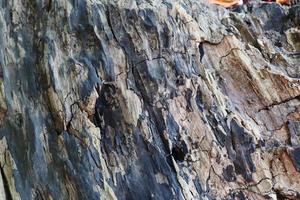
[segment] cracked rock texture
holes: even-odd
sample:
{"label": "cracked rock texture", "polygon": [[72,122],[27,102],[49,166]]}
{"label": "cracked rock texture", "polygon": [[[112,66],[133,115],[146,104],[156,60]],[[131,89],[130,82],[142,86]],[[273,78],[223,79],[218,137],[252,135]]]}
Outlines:
{"label": "cracked rock texture", "polygon": [[0,0],[0,199],[90,199],[137,199],[201,199],[205,200],[216,199],[300,199],[300,6],[284,7],[274,3],[266,4],[252,3],[246,13],[235,13],[199,0],[101,0]]}

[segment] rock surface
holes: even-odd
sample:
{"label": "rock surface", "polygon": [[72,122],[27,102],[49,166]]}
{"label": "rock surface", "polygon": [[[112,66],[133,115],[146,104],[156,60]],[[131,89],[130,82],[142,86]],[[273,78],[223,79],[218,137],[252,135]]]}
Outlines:
{"label": "rock surface", "polygon": [[208,5],[200,0],[122,0],[118,1],[82,0],[34,0],[30,1],[0,0],[0,11],[0,187],[0,199],[202,199],[300,199],[300,6],[284,7],[274,3],[266,4],[253,3],[246,13],[233,13],[218,6]]}

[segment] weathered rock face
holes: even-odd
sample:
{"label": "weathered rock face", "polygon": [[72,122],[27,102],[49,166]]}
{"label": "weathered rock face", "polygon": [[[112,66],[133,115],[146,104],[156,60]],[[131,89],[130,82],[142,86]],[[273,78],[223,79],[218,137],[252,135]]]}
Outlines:
{"label": "weathered rock face", "polygon": [[0,172],[0,199],[254,199],[300,199],[300,191],[300,6],[285,7],[275,4],[253,4],[246,14],[231,13],[223,8],[208,5],[198,0],[165,1],[149,0],[125,0],[115,1],[83,0],[37,0],[33,1],[0,0],[0,45]]}

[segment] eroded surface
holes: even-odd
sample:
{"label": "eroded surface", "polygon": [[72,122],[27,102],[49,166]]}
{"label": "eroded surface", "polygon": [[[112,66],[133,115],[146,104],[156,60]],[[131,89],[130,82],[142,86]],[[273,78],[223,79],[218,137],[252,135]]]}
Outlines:
{"label": "eroded surface", "polygon": [[225,9],[207,5],[200,1],[193,0],[175,1],[171,0],[161,1],[128,0],[120,1],[77,0],[71,1],[50,0],[30,1],[2,0],[1,4],[0,21],[1,36],[0,41],[0,138],[0,198],[25,199],[251,199],[299,199],[300,185],[300,68],[300,49],[299,44],[300,6],[288,8],[275,4],[254,5],[253,9],[246,14],[230,13]]}

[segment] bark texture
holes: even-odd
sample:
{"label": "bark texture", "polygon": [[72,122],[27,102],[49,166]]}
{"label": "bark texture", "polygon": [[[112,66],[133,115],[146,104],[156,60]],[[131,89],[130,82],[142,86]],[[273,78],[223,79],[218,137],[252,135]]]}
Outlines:
{"label": "bark texture", "polygon": [[208,5],[200,0],[101,0],[0,0],[0,175],[0,199],[120,199],[190,199],[252,199],[300,199],[300,6],[283,7],[278,4],[252,4],[247,13],[233,13],[220,7]]}

